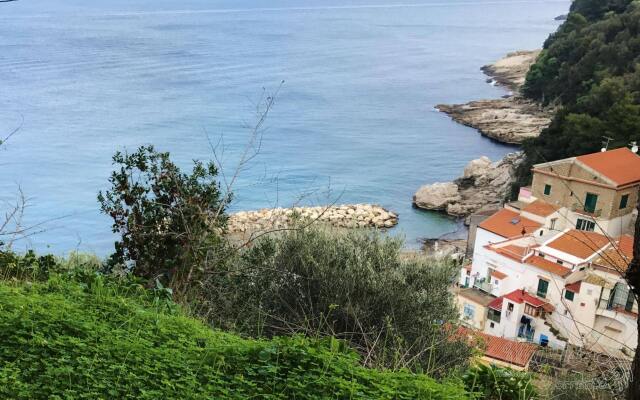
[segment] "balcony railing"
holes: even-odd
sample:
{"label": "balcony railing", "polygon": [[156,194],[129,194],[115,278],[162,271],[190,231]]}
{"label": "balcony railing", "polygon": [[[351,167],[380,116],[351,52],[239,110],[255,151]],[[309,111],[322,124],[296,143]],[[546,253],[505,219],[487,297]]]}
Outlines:
{"label": "balcony railing", "polygon": [[474,287],[478,289],[487,293],[491,293],[493,289],[493,285],[485,280],[486,279],[482,279],[478,280],[478,278],[474,283]]}
{"label": "balcony railing", "polygon": [[572,205],[571,209],[574,213],[575,212],[591,216],[596,218],[601,216],[602,214],[602,210],[600,209],[592,209],[588,207],[586,207],[582,204],[578,203],[576,203]]}

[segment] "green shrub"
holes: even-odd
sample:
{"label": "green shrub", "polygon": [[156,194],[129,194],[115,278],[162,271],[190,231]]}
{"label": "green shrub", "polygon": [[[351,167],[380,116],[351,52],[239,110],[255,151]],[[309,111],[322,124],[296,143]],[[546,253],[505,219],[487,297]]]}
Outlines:
{"label": "green shrub", "polygon": [[136,284],[124,285],[95,274],[80,284],[66,275],[54,275],[45,283],[0,284],[0,398],[7,399],[235,399],[460,399],[468,397],[460,385],[438,383],[426,376],[407,372],[384,372],[363,368],[357,355],[336,339],[313,340],[297,336],[262,340],[249,340],[210,329],[201,323],[186,316],[173,304]]}
{"label": "green shrub", "polygon": [[464,368],[471,354],[468,344],[452,340],[443,328],[446,322],[457,321],[458,315],[449,290],[458,270],[455,265],[442,261],[401,255],[402,242],[373,232],[346,232],[320,227],[310,227],[266,238],[247,251],[232,271],[211,281],[204,291],[207,295],[199,302],[208,313],[207,317],[214,325],[236,330],[252,336],[273,336],[299,334],[314,337],[334,336],[347,341],[362,354],[366,365],[395,369],[409,368],[442,377],[456,368]]}
{"label": "green shrub", "polygon": [[463,376],[463,380],[468,391],[476,395],[478,399],[495,400],[524,400],[535,399],[537,394],[532,382],[532,377],[529,373],[520,372],[505,368],[501,368],[494,365],[489,366],[481,364],[469,369]]}
{"label": "green shrub", "polygon": [[183,173],[166,152],[157,152],[152,146],[142,147],[132,154],[118,152],[112,157],[116,168],[109,179],[111,187],[108,191],[99,193],[98,198],[102,212],[113,219],[112,231],[121,236],[115,244],[115,252],[112,257],[112,264],[124,266],[132,270],[135,275],[145,278],[151,283],[158,280],[168,284],[182,297],[188,292],[193,281],[201,279],[205,273],[215,269],[225,257],[226,242],[221,234],[226,224],[225,207],[231,197],[223,195],[217,179],[218,170],[214,164],[195,161],[191,173]]}

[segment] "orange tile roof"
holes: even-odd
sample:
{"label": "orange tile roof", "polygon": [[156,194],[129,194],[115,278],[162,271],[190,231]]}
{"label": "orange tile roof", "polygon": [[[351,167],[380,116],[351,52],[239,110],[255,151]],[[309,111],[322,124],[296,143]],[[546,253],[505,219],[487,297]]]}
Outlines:
{"label": "orange tile roof", "polygon": [[616,241],[615,246],[605,250],[597,260],[593,264],[622,273],[625,273],[633,257],[633,245],[634,237],[629,235],[623,235]]}
{"label": "orange tile roof", "polygon": [[537,200],[525,206],[522,210],[524,212],[528,212],[535,215],[546,217],[552,214],[558,210],[558,207],[541,200]]}
{"label": "orange tile roof", "polygon": [[574,229],[566,232],[545,246],[555,249],[582,259],[586,259],[590,257],[599,250],[610,243],[608,238],[598,233],[578,230]]}
{"label": "orange tile roof", "polygon": [[495,278],[500,280],[504,279],[508,277],[508,275],[503,273],[499,271],[492,271],[491,274],[491,276]]}
{"label": "orange tile roof", "polygon": [[577,157],[576,160],[582,163],[606,177],[615,182],[617,186],[622,186],[634,183],[640,182],[640,157],[624,146],[624,148],[590,154]]}
{"label": "orange tile roof", "polygon": [[526,367],[538,348],[536,344],[519,342],[487,334],[482,332],[469,329],[470,328],[459,327],[456,333],[457,336],[465,336],[470,344],[480,347],[486,357],[522,367]]}
{"label": "orange tile roof", "polygon": [[568,268],[539,256],[535,255],[527,258],[525,262],[530,265],[559,276],[564,277],[568,276],[571,272],[571,269]]}
{"label": "orange tile roof", "polygon": [[524,247],[513,245],[508,245],[499,247],[491,245],[487,247],[499,254],[512,259],[516,261],[520,262],[527,253],[528,249]]}
{"label": "orange tile roof", "polygon": [[526,218],[521,217],[519,214],[513,211],[503,208],[481,223],[479,227],[493,233],[506,238],[521,236],[524,228],[525,233],[530,233],[538,229],[542,224]]}
{"label": "orange tile roof", "polygon": [[622,235],[622,236],[618,238],[617,248],[627,257],[631,259],[632,257],[633,259],[633,252],[634,236],[628,235]]}

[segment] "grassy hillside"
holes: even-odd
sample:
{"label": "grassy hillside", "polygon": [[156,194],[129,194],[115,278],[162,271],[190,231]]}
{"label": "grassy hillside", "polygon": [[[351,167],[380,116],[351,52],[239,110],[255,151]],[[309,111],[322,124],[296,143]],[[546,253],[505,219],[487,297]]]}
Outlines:
{"label": "grassy hillside", "polygon": [[521,184],[526,182],[531,164],[599,151],[602,146],[604,135],[611,138],[610,148],[625,146],[634,140],[640,140],[640,62],[640,0],[574,0],[568,18],[558,30],[549,37],[540,56],[529,72],[523,89],[525,96],[543,103],[557,106],[558,110],[549,128],[539,136],[524,145],[529,163],[520,170]]}
{"label": "grassy hillside", "polygon": [[163,291],[150,292],[133,283],[116,283],[97,274],[76,280],[67,275],[55,275],[44,282],[36,283],[6,278],[0,282],[0,399],[96,399],[100,398],[163,399],[249,399],[464,399],[467,395],[459,384],[442,384],[420,374],[383,372],[362,367],[356,354],[334,338],[318,341],[297,336],[270,340],[250,340],[214,330],[187,316],[171,302]]}

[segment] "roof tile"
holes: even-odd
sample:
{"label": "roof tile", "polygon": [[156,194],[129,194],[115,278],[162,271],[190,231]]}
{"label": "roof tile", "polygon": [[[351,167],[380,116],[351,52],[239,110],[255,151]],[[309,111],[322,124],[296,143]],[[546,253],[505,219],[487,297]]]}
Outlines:
{"label": "roof tile", "polygon": [[521,211],[526,212],[543,217],[547,217],[557,211],[558,207],[541,200],[536,200],[523,208]]}
{"label": "roof tile", "polygon": [[521,236],[523,231],[526,233],[531,233],[543,225],[527,218],[522,217],[516,212],[503,208],[481,223],[479,227],[493,233],[506,238]]}
{"label": "roof tile", "polygon": [[566,253],[581,259],[588,259],[608,244],[610,243],[607,237],[598,233],[578,230],[574,229],[566,232],[549,243],[546,246]]}
{"label": "roof tile", "polygon": [[525,260],[526,263],[533,266],[553,274],[563,277],[567,276],[571,273],[571,269],[564,267],[557,263],[548,260],[542,257],[534,255]]}
{"label": "roof tile", "polygon": [[640,157],[624,146],[623,148],[608,151],[589,154],[577,157],[576,160],[582,163],[606,177],[615,182],[618,186],[622,186],[640,182]]}

